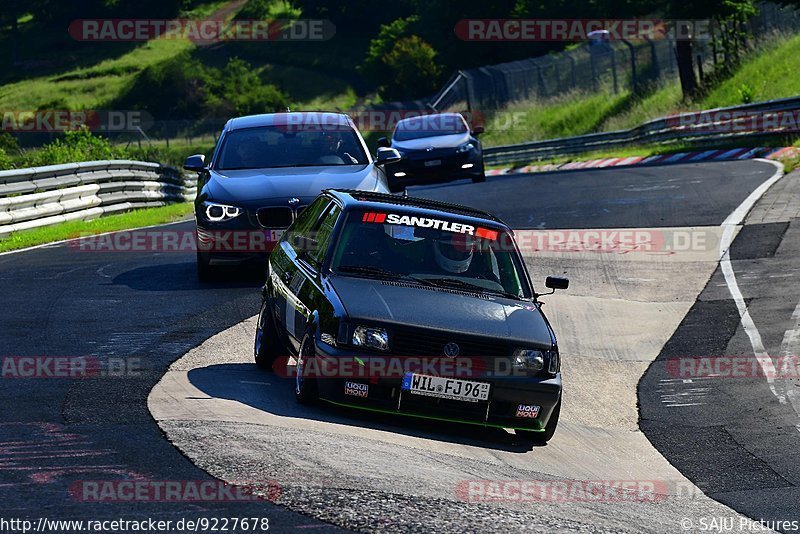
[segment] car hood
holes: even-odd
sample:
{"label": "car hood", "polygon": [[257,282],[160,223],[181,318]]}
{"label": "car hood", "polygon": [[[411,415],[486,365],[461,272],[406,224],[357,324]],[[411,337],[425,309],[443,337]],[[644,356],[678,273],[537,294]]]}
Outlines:
{"label": "car hood", "polygon": [[553,342],[550,329],[540,310],[530,302],[525,302],[493,296],[479,297],[470,294],[394,282],[337,275],[330,275],[330,281],[339,296],[350,319],[440,330],[467,335],[489,337],[549,348]]}
{"label": "car hood", "polygon": [[211,178],[204,188],[208,197],[216,201],[230,201],[237,203],[292,197],[305,198],[314,198],[324,189],[334,188],[345,189],[357,189],[371,191],[386,191],[372,164],[335,167],[328,166],[218,171],[211,171]]}
{"label": "car hood", "polygon": [[442,148],[454,148],[470,141],[470,135],[468,131],[462,134],[456,134],[436,136],[410,140],[406,141],[392,141],[392,147],[401,150],[424,150],[430,147],[435,149]]}

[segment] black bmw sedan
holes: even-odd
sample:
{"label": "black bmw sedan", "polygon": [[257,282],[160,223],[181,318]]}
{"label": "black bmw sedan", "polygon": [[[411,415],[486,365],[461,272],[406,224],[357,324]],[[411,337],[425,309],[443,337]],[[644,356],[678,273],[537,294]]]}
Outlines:
{"label": "black bmw sedan", "polygon": [[[561,407],[560,357],[555,335],[541,308],[540,295],[534,291],[509,227],[493,216],[470,208],[421,199],[355,191],[325,191],[299,216],[269,257],[270,275],[265,283],[254,348],[256,364],[264,368],[293,369],[296,399],[303,404],[317,399],[364,410],[512,429],[534,441],[547,442],[555,431]],[[553,290],[569,286],[566,279],[549,277],[545,285]]]}
{"label": "black bmw sedan", "polygon": [[335,187],[381,192],[389,191],[383,165],[400,159],[393,149],[379,149],[376,160],[372,158],[360,133],[348,115],[337,113],[296,112],[257,115],[234,118],[226,123],[208,163],[202,155],[189,156],[184,163],[184,169],[198,172],[198,194],[195,201],[195,216],[197,232],[197,266],[199,278],[204,281],[214,278],[218,266],[236,265],[255,260],[265,261],[268,253],[297,215],[324,189]]}
{"label": "black bmw sedan", "polygon": [[378,147],[390,147],[398,150],[402,160],[387,167],[389,186],[392,191],[400,191],[407,185],[434,183],[467,178],[477,183],[485,181],[485,175],[481,142],[475,137],[484,131],[481,125],[471,129],[461,114],[455,113],[442,113],[411,117],[398,121],[390,141],[384,137],[378,140]]}

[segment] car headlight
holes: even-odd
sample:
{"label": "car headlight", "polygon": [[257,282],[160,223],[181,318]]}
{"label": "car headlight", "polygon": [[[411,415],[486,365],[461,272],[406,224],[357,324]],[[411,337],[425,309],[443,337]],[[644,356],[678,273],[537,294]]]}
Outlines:
{"label": "car headlight", "polygon": [[210,202],[205,202],[205,215],[208,221],[213,222],[223,222],[234,218],[240,215],[244,211],[238,207]]}
{"label": "car headlight", "polygon": [[514,351],[512,361],[512,367],[515,372],[523,372],[532,375],[536,374],[544,368],[544,356],[543,352],[539,350],[519,348]]}
{"label": "car headlight", "polygon": [[560,358],[559,354],[557,350],[547,351],[549,357],[548,364],[548,372],[555,375],[560,371]]}
{"label": "car headlight", "polygon": [[472,151],[475,147],[474,143],[468,142],[466,143],[461,145],[457,148],[456,152],[460,154],[460,153],[464,153]]}
{"label": "car headlight", "polygon": [[354,330],[352,337],[352,343],[354,346],[378,349],[379,350],[385,351],[389,349],[388,338],[388,334],[386,330],[379,328],[375,328],[363,326],[357,326]]}

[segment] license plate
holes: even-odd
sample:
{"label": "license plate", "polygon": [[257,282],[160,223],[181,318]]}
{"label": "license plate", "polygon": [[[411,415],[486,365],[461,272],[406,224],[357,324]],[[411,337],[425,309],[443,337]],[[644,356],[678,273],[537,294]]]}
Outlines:
{"label": "license plate", "polygon": [[403,380],[402,389],[413,394],[460,401],[476,402],[489,400],[490,384],[488,383],[410,373],[406,373]]}
{"label": "license plate", "polygon": [[424,162],[424,165],[427,167],[437,166],[441,165],[442,161],[443,160],[429,160]]}
{"label": "license plate", "polygon": [[276,230],[266,230],[266,236],[269,242],[276,242],[280,240],[285,230],[281,229]]}

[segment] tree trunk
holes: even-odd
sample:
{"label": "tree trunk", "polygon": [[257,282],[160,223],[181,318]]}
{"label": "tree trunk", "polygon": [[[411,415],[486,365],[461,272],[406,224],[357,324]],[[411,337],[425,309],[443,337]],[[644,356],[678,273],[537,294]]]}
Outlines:
{"label": "tree trunk", "polygon": [[676,40],[676,46],[675,50],[681,86],[684,99],[689,99],[696,95],[698,89],[698,85],[693,66],[693,52],[692,41],[684,38]]}

